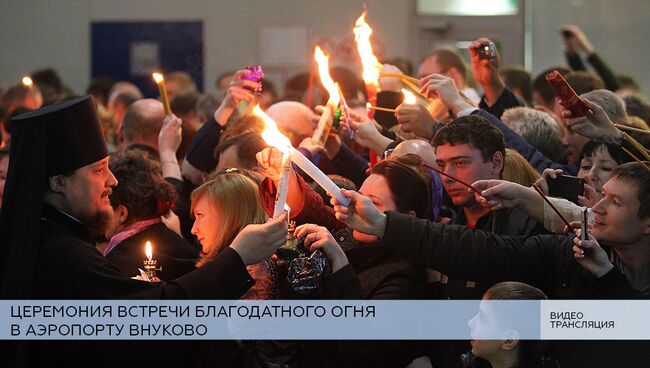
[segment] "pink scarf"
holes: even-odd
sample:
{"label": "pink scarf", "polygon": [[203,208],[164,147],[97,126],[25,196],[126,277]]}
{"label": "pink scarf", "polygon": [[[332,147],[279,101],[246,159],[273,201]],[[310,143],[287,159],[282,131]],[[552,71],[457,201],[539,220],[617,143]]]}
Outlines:
{"label": "pink scarf", "polygon": [[103,254],[106,257],[110,252],[114,248],[123,241],[135,235],[149,227],[156,224],[161,222],[161,218],[159,217],[154,219],[138,221],[128,226],[122,231],[113,236],[110,240],[108,245],[105,250]]}

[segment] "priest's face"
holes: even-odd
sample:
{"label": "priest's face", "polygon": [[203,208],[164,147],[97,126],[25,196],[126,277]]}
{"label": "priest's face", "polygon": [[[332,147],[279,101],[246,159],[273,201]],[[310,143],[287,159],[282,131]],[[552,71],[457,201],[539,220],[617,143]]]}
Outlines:
{"label": "priest's face", "polygon": [[65,207],[69,213],[86,224],[92,233],[103,234],[107,223],[112,212],[112,208],[109,199],[113,187],[118,183],[108,166],[109,158],[106,158],[78,169],[71,176],[63,176],[64,184],[63,189],[63,193],[65,200]]}

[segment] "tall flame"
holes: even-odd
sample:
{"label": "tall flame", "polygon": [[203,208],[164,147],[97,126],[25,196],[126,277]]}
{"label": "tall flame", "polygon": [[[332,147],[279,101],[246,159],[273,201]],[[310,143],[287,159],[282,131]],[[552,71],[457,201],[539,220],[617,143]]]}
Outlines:
{"label": "tall flame", "polygon": [[275,121],[266,114],[259,106],[260,105],[255,105],[252,111],[253,114],[259,117],[263,120],[265,127],[261,135],[265,142],[271,146],[277,149],[283,153],[287,153],[291,147],[291,143],[289,139],[280,132]]}
{"label": "tall flame", "polygon": [[146,244],[145,249],[145,253],[148,260],[152,260],[152,246],[150,241],[147,241]]}
{"label": "tall flame", "polygon": [[164,78],[162,74],[158,73],[153,73],[152,75],[156,83],[160,83],[160,82],[164,81]]}
{"label": "tall flame", "polygon": [[353,31],[355,35],[355,40],[357,44],[357,48],[363,65],[363,79],[366,84],[371,84],[377,87],[379,84],[379,76],[382,65],[374,55],[370,39],[372,33],[372,29],[366,22],[365,20],[367,13],[365,9],[357,20]]}
{"label": "tall flame", "polygon": [[403,102],[403,103],[408,104],[416,104],[417,102],[416,96],[413,93],[406,89],[402,88],[401,91],[404,97]]}
{"label": "tall flame", "polygon": [[322,50],[319,46],[316,46],[314,54],[314,57],[318,65],[321,82],[327,91],[329,95],[328,104],[338,106],[340,100],[339,91],[338,85],[334,82],[329,73],[329,58]]}

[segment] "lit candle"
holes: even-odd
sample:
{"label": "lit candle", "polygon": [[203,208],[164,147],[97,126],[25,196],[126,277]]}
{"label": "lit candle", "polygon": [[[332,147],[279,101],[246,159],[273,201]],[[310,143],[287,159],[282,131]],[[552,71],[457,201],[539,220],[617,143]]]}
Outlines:
{"label": "lit candle", "polygon": [[372,33],[372,29],[365,20],[367,13],[365,9],[356,22],[353,31],[355,35],[355,40],[357,44],[357,49],[360,56],[363,68],[363,78],[368,95],[368,101],[374,106],[376,102],[377,90],[379,86],[379,76],[382,65],[374,55],[370,39]]}
{"label": "lit candle", "polygon": [[287,213],[287,222],[290,223],[291,207],[289,207],[285,202],[284,209]]}
{"label": "lit candle", "polygon": [[284,153],[282,160],[282,175],[278,187],[274,209],[273,218],[281,215],[287,206],[286,205],[288,186],[290,171],[290,166],[291,162],[290,157],[287,153]]}
{"label": "lit candle", "polygon": [[147,241],[146,244],[145,249],[145,253],[148,260],[151,261],[152,259],[152,246],[150,241]]}
{"label": "lit candle", "polygon": [[[373,30],[365,20],[368,11],[364,9],[361,15],[357,20],[353,29],[358,52],[360,56],[363,68],[363,78],[370,105],[376,105],[377,97],[377,91],[379,87],[379,79],[380,71],[383,65],[378,60],[375,56],[372,47],[370,39]],[[378,161],[376,153],[370,149],[369,153],[370,161],[370,166],[373,167]],[[374,118],[374,111],[371,109],[367,109],[368,118]]]}
{"label": "lit candle", "polygon": [[31,88],[33,85],[33,80],[28,76],[26,76],[22,78],[22,81],[23,85],[29,88]]}
{"label": "lit candle", "polygon": [[265,128],[262,133],[262,137],[267,143],[282,152],[289,157],[291,161],[297,165],[304,172],[320,185],[323,189],[333,197],[337,198],[339,202],[345,205],[349,204],[350,200],[342,195],[340,188],[319,169],[301,153],[292,147],[289,139],[280,133],[275,122],[256,105],[253,109],[253,113],[261,118],[264,122]]}
{"label": "lit candle", "polygon": [[315,49],[314,57],[318,64],[319,71],[321,82],[327,91],[328,91],[329,97],[323,113],[320,118],[316,129],[313,134],[312,139],[315,143],[324,146],[333,124],[334,113],[338,106],[340,101],[339,90],[339,86],[332,79],[329,73],[329,58],[317,45]]}
{"label": "lit candle", "polygon": [[152,73],[153,77],[158,87],[161,100],[163,104],[164,110],[166,116],[171,116],[172,114],[167,94],[166,89],[164,82],[164,78],[162,74],[158,73]]}

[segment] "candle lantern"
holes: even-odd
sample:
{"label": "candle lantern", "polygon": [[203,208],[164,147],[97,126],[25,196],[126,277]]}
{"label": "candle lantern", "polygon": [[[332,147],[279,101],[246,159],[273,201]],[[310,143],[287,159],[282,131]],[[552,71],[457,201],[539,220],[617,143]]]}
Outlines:
{"label": "candle lantern", "polygon": [[143,260],[144,271],[148,278],[152,282],[157,282],[161,281],[157,278],[156,273],[158,271],[162,271],[162,267],[157,267],[157,260],[153,259],[153,254],[151,242],[147,240],[145,248],[145,252],[147,259]]}

